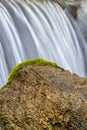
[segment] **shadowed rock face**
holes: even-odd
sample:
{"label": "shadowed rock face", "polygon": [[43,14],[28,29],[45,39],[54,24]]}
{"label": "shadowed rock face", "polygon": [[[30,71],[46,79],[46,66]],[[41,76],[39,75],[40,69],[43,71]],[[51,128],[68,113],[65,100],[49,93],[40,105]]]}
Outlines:
{"label": "shadowed rock face", "polygon": [[76,75],[58,68],[56,68],[49,66],[36,66],[26,65],[28,66],[22,68],[18,73],[18,74],[17,78],[12,81],[10,85],[8,85],[2,89],[0,91],[0,130],[87,130],[87,79],[81,78]]}

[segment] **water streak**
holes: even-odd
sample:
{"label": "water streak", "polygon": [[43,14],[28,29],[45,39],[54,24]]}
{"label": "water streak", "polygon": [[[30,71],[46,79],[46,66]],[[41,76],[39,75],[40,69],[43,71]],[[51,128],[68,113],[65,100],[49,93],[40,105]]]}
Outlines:
{"label": "water streak", "polygon": [[87,11],[84,6],[85,5],[82,5],[78,12],[78,17],[75,21],[68,11],[63,10],[57,3],[50,1],[46,1],[44,0],[43,2],[32,0],[20,1],[22,0],[4,0],[0,2],[0,86],[1,86],[6,83],[9,73],[14,66],[23,61],[28,59],[39,58],[43,58],[52,61],[56,62],[57,64],[67,70],[69,70],[74,73],[77,73],[78,75],[86,77],[87,75],[86,59],[85,59],[87,55],[87,39],[84,33],[84,29],[83,27],[87,26],[86,21],[86,17],[85,20],[83,15],[83,20],[80,19],[80,14],[85,13],[82,14],[86,14],[85,11]]}

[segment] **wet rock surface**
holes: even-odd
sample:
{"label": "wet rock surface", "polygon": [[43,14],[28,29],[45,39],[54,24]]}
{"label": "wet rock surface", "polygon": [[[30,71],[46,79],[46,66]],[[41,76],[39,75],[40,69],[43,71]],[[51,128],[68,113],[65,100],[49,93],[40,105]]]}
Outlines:
{"label": "wet rock surface", "polygon": [[23,67],[19,72],[17,78],[12,81],[10,85],[8,85],[0,90],[0,130],[87,130],[87,79],[81,78],[74,74],[72,74],[68,71],[65,71],[61,69],[52,67],[50,66],[34,66],[28,65],[30,66]]}

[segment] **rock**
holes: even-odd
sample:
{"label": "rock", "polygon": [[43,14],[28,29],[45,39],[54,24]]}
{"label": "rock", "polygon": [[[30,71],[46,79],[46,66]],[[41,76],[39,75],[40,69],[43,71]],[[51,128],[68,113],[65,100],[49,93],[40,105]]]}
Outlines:
{"label": "rock", "polygon": [[[87,130],[87,79],[83,78],[81,78],[75,74],[73,74],[60,68],[55,64],[54,63],[46,62],[45,61],[40,59],[40,60],[31,61],[34,63],[29,62],[25,62],[21,64],[14,69],[10,75],[10,82],[6,83],[8,84],[0,90],[0,129],[3,130]],[[15,71],[18,74],[14,74]]]}
{"label": "rock", "polygon": [[65,8],[69,10],[69,11],[73,17],[73,18],[77,18],[77,13],[79,8],[80,8],[82,1],[80,0],[76,1],[72,0],[74,1],[66,0],[52,0],[58,3],[64,10]]}

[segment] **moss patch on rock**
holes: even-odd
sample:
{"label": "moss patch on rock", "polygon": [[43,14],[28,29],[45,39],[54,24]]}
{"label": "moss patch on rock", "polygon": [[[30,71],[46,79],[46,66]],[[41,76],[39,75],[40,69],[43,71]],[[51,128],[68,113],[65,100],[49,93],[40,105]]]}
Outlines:
{"label": "moss patch on rock", "polygon": [[14,67],[10,73],[9,78],[7,84],[9,84],[13,81],[12,80],[16,78],[20,69],[21,69],[25,66],[29,65],[36,66],[40,65],[41,66],[49,66],[57,68],[58,68],[62,69],[56,65],[58,64],[42,59],[34,59],[32,60],[28,60],[21,63],[15,67]]}

